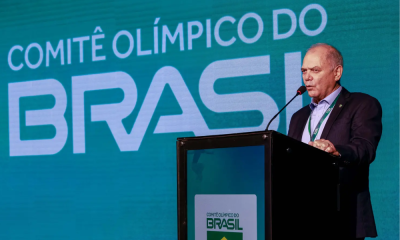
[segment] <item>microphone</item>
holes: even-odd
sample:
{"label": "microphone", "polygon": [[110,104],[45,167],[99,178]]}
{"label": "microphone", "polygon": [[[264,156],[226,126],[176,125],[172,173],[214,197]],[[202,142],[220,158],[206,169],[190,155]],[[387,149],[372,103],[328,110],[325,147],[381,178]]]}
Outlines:
{"label": "microphone", "polygon": [[307,90],[305,86],[300,86],[302,87],[299,87],[296,94],[282,109],[271,119],[266,128],[265,131],[268,131],[269,126],[272,122],[286,107],[288,105],[299,95],[301,95]]}

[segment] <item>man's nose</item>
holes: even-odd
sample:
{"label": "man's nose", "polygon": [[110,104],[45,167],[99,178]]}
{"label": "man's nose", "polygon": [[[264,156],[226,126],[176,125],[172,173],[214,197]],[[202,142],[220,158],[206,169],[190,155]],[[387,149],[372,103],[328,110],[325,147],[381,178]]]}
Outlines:
{"label": "man's nose", "polygon": [[305,73],[304,80],[307,80],[305,81],[309,80],[308,81],[311,80],[312,80],[312,75],[311,77],[310,71],[306,71]]}

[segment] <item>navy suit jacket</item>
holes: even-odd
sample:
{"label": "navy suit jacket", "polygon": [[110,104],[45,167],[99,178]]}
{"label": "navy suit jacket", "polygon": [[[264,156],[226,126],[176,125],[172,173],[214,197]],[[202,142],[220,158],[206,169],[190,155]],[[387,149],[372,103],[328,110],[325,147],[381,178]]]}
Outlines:
{"label": "navy suit jacket", "polygon": [[[340,96],[328,119],[321,135],[321,139],[326,139],[332,142],[341,155],[340,160],[342,164],[340,168],[341,200],[341,206],[339,218],[341,232],[340,235],[346,237],[373,237],[377,236],[376,228],[370,199],[369,184],[369,165],[375,158],[377,148],[382,132],[382,111],[380,103],[374,98],[366,94],[360,93],[350,93],[343,87]],[[303,132],[311,112],[311,108],[307,105],[295,113],[291,119],[288,136],[301,141]]]}

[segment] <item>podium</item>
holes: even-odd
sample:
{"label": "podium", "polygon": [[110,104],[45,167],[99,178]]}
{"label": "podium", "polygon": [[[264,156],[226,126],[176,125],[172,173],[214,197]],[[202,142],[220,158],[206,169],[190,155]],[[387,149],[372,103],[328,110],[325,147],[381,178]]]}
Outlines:
{"label": "podium", "polygon": [[337,217],[340,208],[339,195],[339,172],[338,159],[325,152],[274,131],[265,131],[224,135],[181,138],[177,138],[177,172],[178,194],[178,240],[232,240],[239,239],[243,240],[318,239],[325,239],[334,238],[338,231]]}

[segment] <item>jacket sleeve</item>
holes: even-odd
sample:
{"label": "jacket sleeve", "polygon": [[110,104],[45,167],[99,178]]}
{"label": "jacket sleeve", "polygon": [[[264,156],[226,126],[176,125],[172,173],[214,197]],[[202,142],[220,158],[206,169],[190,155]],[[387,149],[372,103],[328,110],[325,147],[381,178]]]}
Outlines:
{"label": "jacket sleeve", "polygon": [[350,139],[349,143],[341,145],[339,144],[335,146],[337,151],[341,154],[340,159],[344,166],[355,166],[368,165],[375,159],[377,147],[382,133],[382,109],[380,103],[375,98],[368,96],[360,101],[360,102],[352,116]]}

